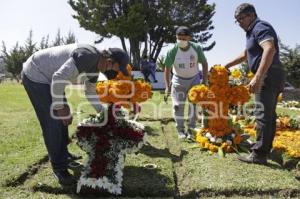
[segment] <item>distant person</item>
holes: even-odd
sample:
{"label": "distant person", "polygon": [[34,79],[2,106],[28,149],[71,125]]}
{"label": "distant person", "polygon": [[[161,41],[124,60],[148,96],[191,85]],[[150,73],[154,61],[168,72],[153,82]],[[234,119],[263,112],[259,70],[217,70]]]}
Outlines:
{"label": "distant person", "polygon": [[68,82],[74,83],[78,83],[78,77],[86,77],[85,86],[85,92],[87,98],[98,112],[103,109],[96,94],[95,84],[97,80],[99,71],[104,73],[108,79],[114,79],[120,70],[125,75],[129,75],[126,66],[129,60],[128,56],[123,50],[116,48],[112,48],[103,51],[99,51],[94,47],[90,45],[82,45],[72,44],[70,45],[59,46],[41,50],[33,54],[23,65],[22,78],[23,84],[36,113],[38,119],[43,133],[44,140],[55,177],[61,185],[71,185],[77,182],[68,170],[68,164],[73,158],[69,152],[67,147],[68,141],[68,127],[72,122],[72,118],[68,104],[65,95],[65,88]]}
{"label": "distant person", "polygon": [[[176,127],[179,139],[190,138],[191,134],[191,129],[195,127],[197,113],[196,112],[196,105],[189,104],[189,122],[187,131],[185,131],[184,120],[184,109],[187,95],[190,89],[195,85],[200,83],[199,71],[200,73],[199,64],[200,62],[202,65],[204,82],[207,83],[208,64],[205,57],[201,47],[197,44],[190,41],[192,37],[189,28],[184,26],[179,26],[176,32],[177,43],[168,52],[164,63],[165,67],[164,74],[166,90],[167,96],[171,92],[172,99],[173,103],[173,112],[176,124]],[[170,72],[173,71],[172,85],[170,79]]]}
{"label": "distant person", "polygon": [[276,108],[278,96],[283,89],[285,80],[285,73],[279,58],[279,51],[277,34],[272,26],[268,22],[264,21],[257,17],[256,11],[253,5],[247,3],[243,3],[237,7],[234,16],[238,24],[246,33],[246,49],[237,57],[225,65],[227,69],[233,66],[241,63],[247,60],[249,68],[254,74],[254,76],[248,86],[250,92],[255,94],[256,110],[255,108],[256,126],[256,142],[252,148],[252,152],[248,157],[239,156],[238,160],[248,163],[263,164],[267,164],[267,157],[271,150],[276,130]]}
{"label": "distant person", "polygon": [[146,55],[145,54],[142,58],[140,65],[140,69],[144,77],[145,81],[150,82],[149,78],[150,72],[151,74],[150,65],[148,60],[148,56]]}
{"label": "distant person", "polygon": [[157,83],[158,82],[156,78],[156,63],[154,59],[152,58],[150,58],[149,60],[150,72],[151,77],[152,76],[154,83]]}

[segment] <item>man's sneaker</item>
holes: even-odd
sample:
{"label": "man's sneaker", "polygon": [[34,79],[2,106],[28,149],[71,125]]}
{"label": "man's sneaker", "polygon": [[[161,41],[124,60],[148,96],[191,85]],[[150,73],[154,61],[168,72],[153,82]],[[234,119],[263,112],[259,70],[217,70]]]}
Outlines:
{"label": "man's sneaker", "polygon": [[59,184],[63,185],[64,186],[70,186],[76,184],[76,182],[75,178],[71,175],[67,169],[63,170],[61,170],[55,171],[53,173],[55,178],[58,180]]}
{"label": "man's sneaker", "polygon": [[253,152],[248,156],[244,157],[245,156],[238,156],[238,158],[237,159],[243,162],[256,164],[260,164],[265,165],[267,164],[267,160],[266,156],[260,156]]}
{"label": "man's sneaker", "polygon": [[185,139],[186,138],[186,134],[183,132],[178,132],[178,138],[181,139]]}

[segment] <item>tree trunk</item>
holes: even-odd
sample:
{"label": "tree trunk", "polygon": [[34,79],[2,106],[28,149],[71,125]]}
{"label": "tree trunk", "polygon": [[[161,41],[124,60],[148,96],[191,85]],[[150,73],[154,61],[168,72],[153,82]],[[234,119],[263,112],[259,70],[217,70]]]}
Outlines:
{"label": "tree trunk", "polygon": [[162,38],[158,43],[157,48],[155,54],[154,58],[153,56],[154,60],[158,60],[157,59],[160,53],[163,46],[164,41]]}
{"label": "tree trunk", "polygon": [[128,40],[130,41],[130,50],[132,55],[132,59],[133,67],[135,70],[139,68],[140,60],[140,54],[139,41],[136,39],[132,39]]}
{"label": "tree trunk", "polygon": [[121,42],[123,50],[127,53],[128,53],[127,50],[124,37],[120,37]]}

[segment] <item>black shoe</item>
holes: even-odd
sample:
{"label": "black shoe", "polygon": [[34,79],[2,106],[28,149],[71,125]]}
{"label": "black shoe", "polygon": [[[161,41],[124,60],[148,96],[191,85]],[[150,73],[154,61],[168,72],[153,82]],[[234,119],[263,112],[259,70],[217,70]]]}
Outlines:
{"label": "black shoe", "polygon": [[82,156],[75,154],[73,154],[69,152],[69,156],[68,159],[72,161],[82,159]]}
{"label": "black shoe", "polygon": [[154,83],[157,83],[159,81],[155,80],[154,79]]}
{"label": "black shoe", "polygon": [[69,173],[67,169],[63,170],[55,171],[53,173],[55,178],[58,180],[59,184],[63,185],[64,186],[70,186],[76,184],[76,181],[74,177]]}
{"label": "black shoe", "polygon": [[238,156],[238,158],[237,159],[243,162],[255,164],[260,164],[265,165],[267,164],[267,160],[265,156],[259,156],[253,152],[248,156],[246,157],[242,156]]}

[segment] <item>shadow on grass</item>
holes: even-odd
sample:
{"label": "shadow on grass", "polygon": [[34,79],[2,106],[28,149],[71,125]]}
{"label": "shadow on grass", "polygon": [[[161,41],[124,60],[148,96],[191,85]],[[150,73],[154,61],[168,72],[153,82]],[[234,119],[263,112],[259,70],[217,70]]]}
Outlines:
{"label": "shadow on grass", "polygon": [[153,130],[153,128],[149,126],[145,126],[145,130],[148,136],[159,136],[158,132],[157,134],[156,132],[154,128]]}
{"label": "shadow on grass", "polygon": [[25,183],[24,182],[37,173],[39,169],[43,164],[47,163],[49,159],[47,155],[32,165],[27,168],[25,172],[24,172],[15,179],[11,180],[8,180],[5,185],[5,186],[10,187],[16,187],[21,185]]}
{"label": "shadow on grass", "polygon": [[224,196],[222,197],[235,197],[237,198],[243,196],[245,197],[266,198],[280,197],[285,198],[294,198],[299,196],[300,195],[300,191],[296,189],[280,189],[260,190],[250,190],[245,189],[241,190],[220,190],[208,189],[205,189],[201,190],[196,190],[198,191],[193,190],[183,195],[175,196],[175,198],[185,198],[189,199],[194,198],[203,198],[210,197],[212,198]]}
{"label": "shadow on grass", "polygon": [[182,150],[181,151],[180,156],[175,155],[171,153],[170,152],[168,148],[160,149],[158,149],[149,144],[150,145],[145,145],[140,149],[139,153],[142,153],[150,157],[155,158],[155,157],[168,158],[174,162],[180,162],[184,156],[188,154],[188,151]]}
{"label": "shadow on grass", "polygon": [[122,195],[131,197],[140,196],[156,197],[161,196],[166,197],[174,195],[174,188],[173,179],[170,179],[170,177],[163,175],[159,167],[154,169],[149,169],[142,167],[129,166],[124,169],[123,193]]}
{"label": "shadow on grass", "polygon": [[75,194],[76,190],[76,187],[75,186],[71,187],[55,187],[44,184],[40,185],[36,185],[32,187],[33,192],[42,192],[50,194]]}
{"label": "shadow on grass", "polygon": [[[136,197],[138,196],[143,197],[148,196],[146,197],[162,196],[166,197],[174,195],[174,184],[172,183],[172,179],[162,174],[160,169],[148,169],[143,167],[129,166],[124,167],[124,173],[122,187],[122,197]],[[80,194],[76,194],[76,187],[52,187],[48,185],[42,184],[44,185],[37,185],[32,188],[34,192],[41,192],[50,194],[61,195],[67,195],[71,198],[86,197],[111,197],[115,195],[113,195],[103,190],[99,189],[93,189],[83,186],[81,190]]]}

